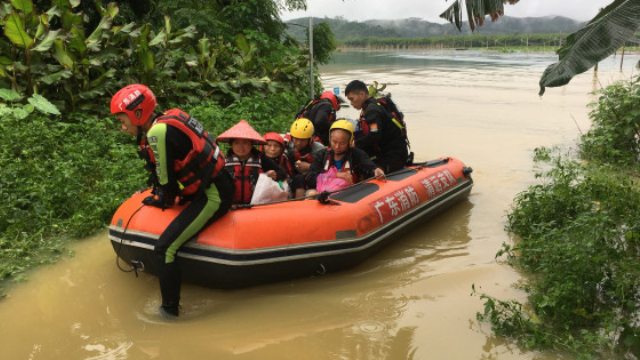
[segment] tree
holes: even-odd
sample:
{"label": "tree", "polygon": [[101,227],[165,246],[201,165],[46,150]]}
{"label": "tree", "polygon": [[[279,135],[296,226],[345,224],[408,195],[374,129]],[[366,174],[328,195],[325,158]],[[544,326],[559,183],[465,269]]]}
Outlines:
{"label": "tree", "polygon": [[[334,34],[331,29],[331,26],[327,22],[323,22],[313,27],[313,54],[314,60],[321,64],[326,64],[331,60],[332,54],[336,49],[337,41]],[[308,42],[308,31],[307,33],[307,44]]]}
{"label": "tree", "polygon": [[[567,38],[567,44],[558,50],[559,61],[547,67],[541,78],[539,95],[543,95],[546,87],[556,87],[565,85],[576,75],[586,71],[613,53],[640,28],[640,0],[615,0],[585,26]],[[485,16],[489,15],[492,21],[495,21],[504,14],[504,3],[515,4],[520,0],[457,0],[444,12],[439,16],[453,23],[460,31],[462,27],[463,7],[465,7],[470,26],[473,31],[476,26],[482,26]]]}

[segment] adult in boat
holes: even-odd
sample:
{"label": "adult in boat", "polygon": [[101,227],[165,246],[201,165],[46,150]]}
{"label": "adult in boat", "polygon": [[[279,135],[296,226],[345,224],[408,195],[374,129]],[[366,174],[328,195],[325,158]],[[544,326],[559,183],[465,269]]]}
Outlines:
{"label": "adult in boat", "polygon": [[235,189],[233,199],[233,204],[249,204],[253,195],[254,190],[258,180],[259,174],[264,173],[274,180],[282,181],[286,177],[284,171],[272,160],[263,153],[256,149],[253,145],[264,145],[268,143],[244,120],[242,120],[235,125],[217,137],[218,142],[226,142],[231,144],[231,149],[227,152],[225,168],[233,178]]}
{"label": "adult in boat", "polygon": [[[365,152],[357,148],[353,148],[354,138],[354,127],[348,120],[336,120],[330,128],[330,141],[331,147],[322,151],[314,157],[314,161],[311,166],[306,178],[308,188],[321,190],[318,181],[324,181],[325,183],[333,183],[334,188],[328,188],[325,190],[337,190],[337,188],[348,186],[367,178],[380,175],[384,175],[384,171],[373,163]],[[322,177],[330,172],[335,173],[335,179],[343,179],[334,182],[332,178],[324,178]],[[309,190],[307,195],[315,194],[316,190]]]}
{"label": "adult in boat", "polygon": [[285,146],[283,138],[281,135],[275,132],[269,132],[264,135],[264,139],[268,143],[263,146],[263,151],[267,157],[268,157],[281,167],[285,174],[287,178],[293,175],[293,172],[290,161],[285,153]]}
{"label": "adult in boat", "polygon": [[301,108],[296,116],[296,119],[305,118],[310,119],[314,126],[314,137],[319,140],[324,145],[329,146],[329,131],[330,127],[337,117],[336,112],[341,109],[341,104],[345,102],[345,100],[330,91],[325,91],[320,97],[310,101]]}
{"label": "adult in boat", "polygon": [[313,141],[314,127],[311,121],[305,118],[294,120],[289,133],[291,138],[287,148],[287,155],[292,165],[293,175],[288,183],[295,198],[299,198],[304,196],[306,191],[306,176],[313,161],[314,155],[326,149],[321,143]]}
{"label": "adult in boat", "polygon": [[347,85],[345,92],[347,98],[355,109],[361,110],[358,122],[358,129],[355,141],[355,146],[363,150],[368,154],[372,161],[387,173],[393,172],[403,168],[407,161],[409,155],[406,141],[401,128],[394,123],[392,117],[376,99],[370,96],[368,89],[365,83],[359,80],[354,80]]}
{"label": "adult in boat", "polygon": [[154,186],[153,195],[144,199],[143,204],[165,209],[173,206],[178,196],[180,203],[189,203],[172,222],[160,236],[154,247],[162,300],[160,312],[165,317],[178,316],[181,284],[181,271],[175,260],[176,253],[180,247],[202,229],[226,213],[231,205],[232,183],[230,178],[224,170],[225,161],[215,140],[198,121],[179,109],[172,109],[165,112],[155,112],[157,104],[154,94],[146,85],[134,84],[123,88],[114,95],[111,101],[111,111],[121,123],[121,130],[137,138],[139,156],[147,162],[145,168],[151,172],[150,183]]}

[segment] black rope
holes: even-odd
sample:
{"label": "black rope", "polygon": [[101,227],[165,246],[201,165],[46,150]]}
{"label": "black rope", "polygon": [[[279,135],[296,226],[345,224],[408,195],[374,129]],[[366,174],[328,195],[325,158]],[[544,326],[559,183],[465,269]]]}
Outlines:
{"label": "black rope", "polygon": [[129,218],[125,226],[121,235],[120,243],[118,249],[116,253],[116,264],[117,266],[121,271],[126,273],[135,272],[136,277],[138,276],[137,271],[137,266],[133,265],[131,265],[131,269],[127,270],[126,270],[119,264],[121,250],[122,248],[124,238],[130,222],[132,219],[137,213],[139,211],[146,205],[142,204],[137,210],[133,212],[131,216]]}

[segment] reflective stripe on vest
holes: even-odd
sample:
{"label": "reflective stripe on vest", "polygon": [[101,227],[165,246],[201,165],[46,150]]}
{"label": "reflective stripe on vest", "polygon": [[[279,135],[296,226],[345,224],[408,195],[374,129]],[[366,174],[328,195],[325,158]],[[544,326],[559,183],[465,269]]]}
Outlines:
{"label": "reflective stripe on vest", "polygon": [[[212,179],[216,177],[219,172],[225,165],[225,160],[220,151],[213,136],[211,136],[197,120],[182,111],[178,109],[171,109],[155,119],[154,123],[163,123],[173,127],[179,130],[188,136],[191,141],[192,148],[183,160],[174,160],[173,169],[176,173],[177,179],[182,188],[181,195],[186,196],[195,194],[206,189]],[[152,152],[146,145],[146,141],[141,144],[141,148],[147,148],[150,154],[151,159],[155,164],[155,159]]]}
{"label": "reflective stripe on vest", "polygon": [[234,202],[237,203],[246,204],[250,202],[259,174],[263,173],[263,171],[260,157],[251,157],[243,164],[237,156],[233,155],[226,158],[226,168],[233,178],[234,184]]}

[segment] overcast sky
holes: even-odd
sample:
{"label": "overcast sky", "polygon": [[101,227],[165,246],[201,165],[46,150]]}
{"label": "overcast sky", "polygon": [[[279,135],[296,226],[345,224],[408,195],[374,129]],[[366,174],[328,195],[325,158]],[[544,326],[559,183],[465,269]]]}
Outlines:
{"label": "overcast sky", "polygon": [[[283,13],[281,16],[283,20],[312,16],[317,17],[327,17],[331,18],[341,16],[348,20],[357,21],[372,19],[400,19],[412,17],[421,18],[431,22],[445,22],[438,16],[452,4],[452,0],[447,1],[443,0],[307,0],[308,10]],[[610,4],[614,0],[522,0],[514,5],[505,5],[505,15],[516,17],[536,17],[554,15],[559,15],[583,21],[592,19],[597,13],[599,9]]]}

